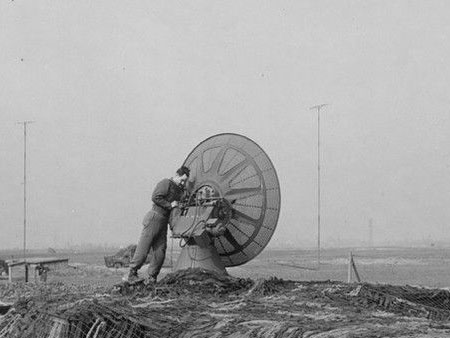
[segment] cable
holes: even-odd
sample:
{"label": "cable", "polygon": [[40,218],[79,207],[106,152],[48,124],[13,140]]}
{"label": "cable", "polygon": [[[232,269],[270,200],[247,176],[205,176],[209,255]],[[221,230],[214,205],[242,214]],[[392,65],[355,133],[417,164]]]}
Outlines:
{"label": "cable", "polygon": [[[186,238],[191,238],[193,233],[194,233],[198,226],[199,225],[207,222],[204,220],[200,220],[198,223],[193,226],[189,227],[192,228],[191,232],[186,236],[181,238],[179,244],[179,245],[182,249],[187,243]],[[182,235],[186,234],[186,233],[189,229],[184,232],[183,233]],[[184,241],[186,242],[183,244],[181,244],[183,240]]]}
{"label": "cable", "polygon": [[171,241],[171,246],[170,261],[171,267],[173,272],[174,265],[173,262],[173,243],[174,239],[172,234]]}
{"label": "cable", "polygon": [[191,224],[181,235],[182,236],[183,236],[190,230],[193,228],[194,229],[190,232],[189,236],[185,236],[186,237],[190,237],[198,224],[199,223],[195,224],[195,223],[199,215],[199,210],[198,206],[200,205],[198,196],[196,194],[195,196],[195,203],[194,208],[195,206],[195,211],[194,218]]}

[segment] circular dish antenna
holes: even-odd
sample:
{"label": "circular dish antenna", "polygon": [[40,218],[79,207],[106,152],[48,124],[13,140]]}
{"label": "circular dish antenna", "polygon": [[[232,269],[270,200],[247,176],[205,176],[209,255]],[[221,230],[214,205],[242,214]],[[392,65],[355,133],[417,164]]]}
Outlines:
{"label": "circular dish antenna", "polygon": [[190,168],[191,172],[188,188],[190,192],[204,192],[226,199],[231,207],[231,216],[225,226],[225,231],[221,234],[214,237],[214,245],[223,264],[228,267],[244,264],[259,254],[268,243],[276,228],[280,210],[280,186],[274,166],[263,149],[250,139],[241,135],[229,133],[225,133],[210,137],[199,144],[186,158],[184,165]]}

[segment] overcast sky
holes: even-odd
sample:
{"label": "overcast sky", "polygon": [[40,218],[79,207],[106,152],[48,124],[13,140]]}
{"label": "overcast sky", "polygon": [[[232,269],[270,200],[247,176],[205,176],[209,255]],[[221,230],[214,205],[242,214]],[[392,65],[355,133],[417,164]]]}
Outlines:
{"label": "overcast sky", "polygon": [[170,176],[197,144],[213,134],[228,132],[243,134],[257,142],[267,153],[274,164],[281,182],[282,212],[270,246],[313,246],[317,236],[317,115],[308,108],[321,102],[331,103],[321,113],[322,171],[322,238],[325,246],[367,242],[371,218],[375,244],[409,241],[431,242],[450,239],[450,26],[448,1],[171,1],[58,1],[0,1],[0,248],[22,247],[23,229],[23,129],[16,121],[35,120],[28,128],[28,247],[58,247],[79,243],[126,244],[137,241],[143,216],[151,206],[151,193],[158,180]]}

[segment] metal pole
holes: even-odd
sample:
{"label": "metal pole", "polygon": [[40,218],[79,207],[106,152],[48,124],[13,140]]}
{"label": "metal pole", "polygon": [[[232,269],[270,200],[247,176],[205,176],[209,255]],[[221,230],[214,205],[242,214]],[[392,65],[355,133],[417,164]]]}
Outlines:
{"label": "metal pole", "polygon": [[24,204],[23,202],[24,210],[23,209],[24,217],[23,238],[23,251],[24,263],[26,259],[26,222],[27,210],[26,189],[26,139],[26,134],[27,124],[28,123],[24,122]]}
{"label": "metal pole", "polygon": [[318,231],[317,242],[318,240],[317,247],[318,245],[317,255],[318,267],[320,267],[320,239],[321,229],[320,216],[321,204],[320,191],[321,193],[320,184],[320,176],[321,178],[320,171],[320,105],[318,108],[318,125],[317,123],[318,128],[317,133],[318,137],[317,148],[318,152],[317,152],[318,174],[317,180],[318,182],[318,191],[317,195],[318,201],[317,200],[318,208]]}
{"label": "metal pole", "polygon": [[373,249],[374,244],[373,239],[373,220],[371,217],[369,220],[369,248],[372,249]]}
{"label": "metal pole", "polygon": [[28,282],[28,266],[26,262],[26,237],[27,215],[27,175],[26,177],[27,171],[27,165],[26,167],[27,161],[27,124],[35,122],[33,121],[24,121],[22,122],[18,122],[18,124],[22,124],[24,128],[24,173],[23,171],[24,179],[24,190],[23,199],[24,203],[23,204],[24,221],[23,232],[23,256],[25,268],[25,282]]}
{"label": "metal pole", "polygon": [[309,109],[316,109],[318,114],[317,135],[317,169],[318,173],[317,176],[317,203],[318,207],[317,224],[317,260],[318,268],[320,268],[321,254],[321,221],[320,217],[321,211],[321,198],[320,191],[321,193],[320,178],[321,178],[320,171],[321,168],[320,163],[320,109],[329,104],[321,104],[312,107]]}

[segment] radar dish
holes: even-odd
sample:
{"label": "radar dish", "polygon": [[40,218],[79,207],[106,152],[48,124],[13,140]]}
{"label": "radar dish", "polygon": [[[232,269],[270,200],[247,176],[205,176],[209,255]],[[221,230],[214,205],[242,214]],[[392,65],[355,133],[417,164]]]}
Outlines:
{"label": "radar dish", "polygon": [[184,165],[189,167],[191,171],[190,180],[188,188],[191,192],[207,187],[213,190],[215,194],[226,199],[232,207],[232,215],[223,234],[214,238],[214,244],[224,265],[230,267],[244,264],[259,254],[268,243],[276,228],[280,210],[280,188],[278,178],[274,166],[263,149],[250,139],[241,135],[229,133],[214,135],[200,143],[186,158]]}

